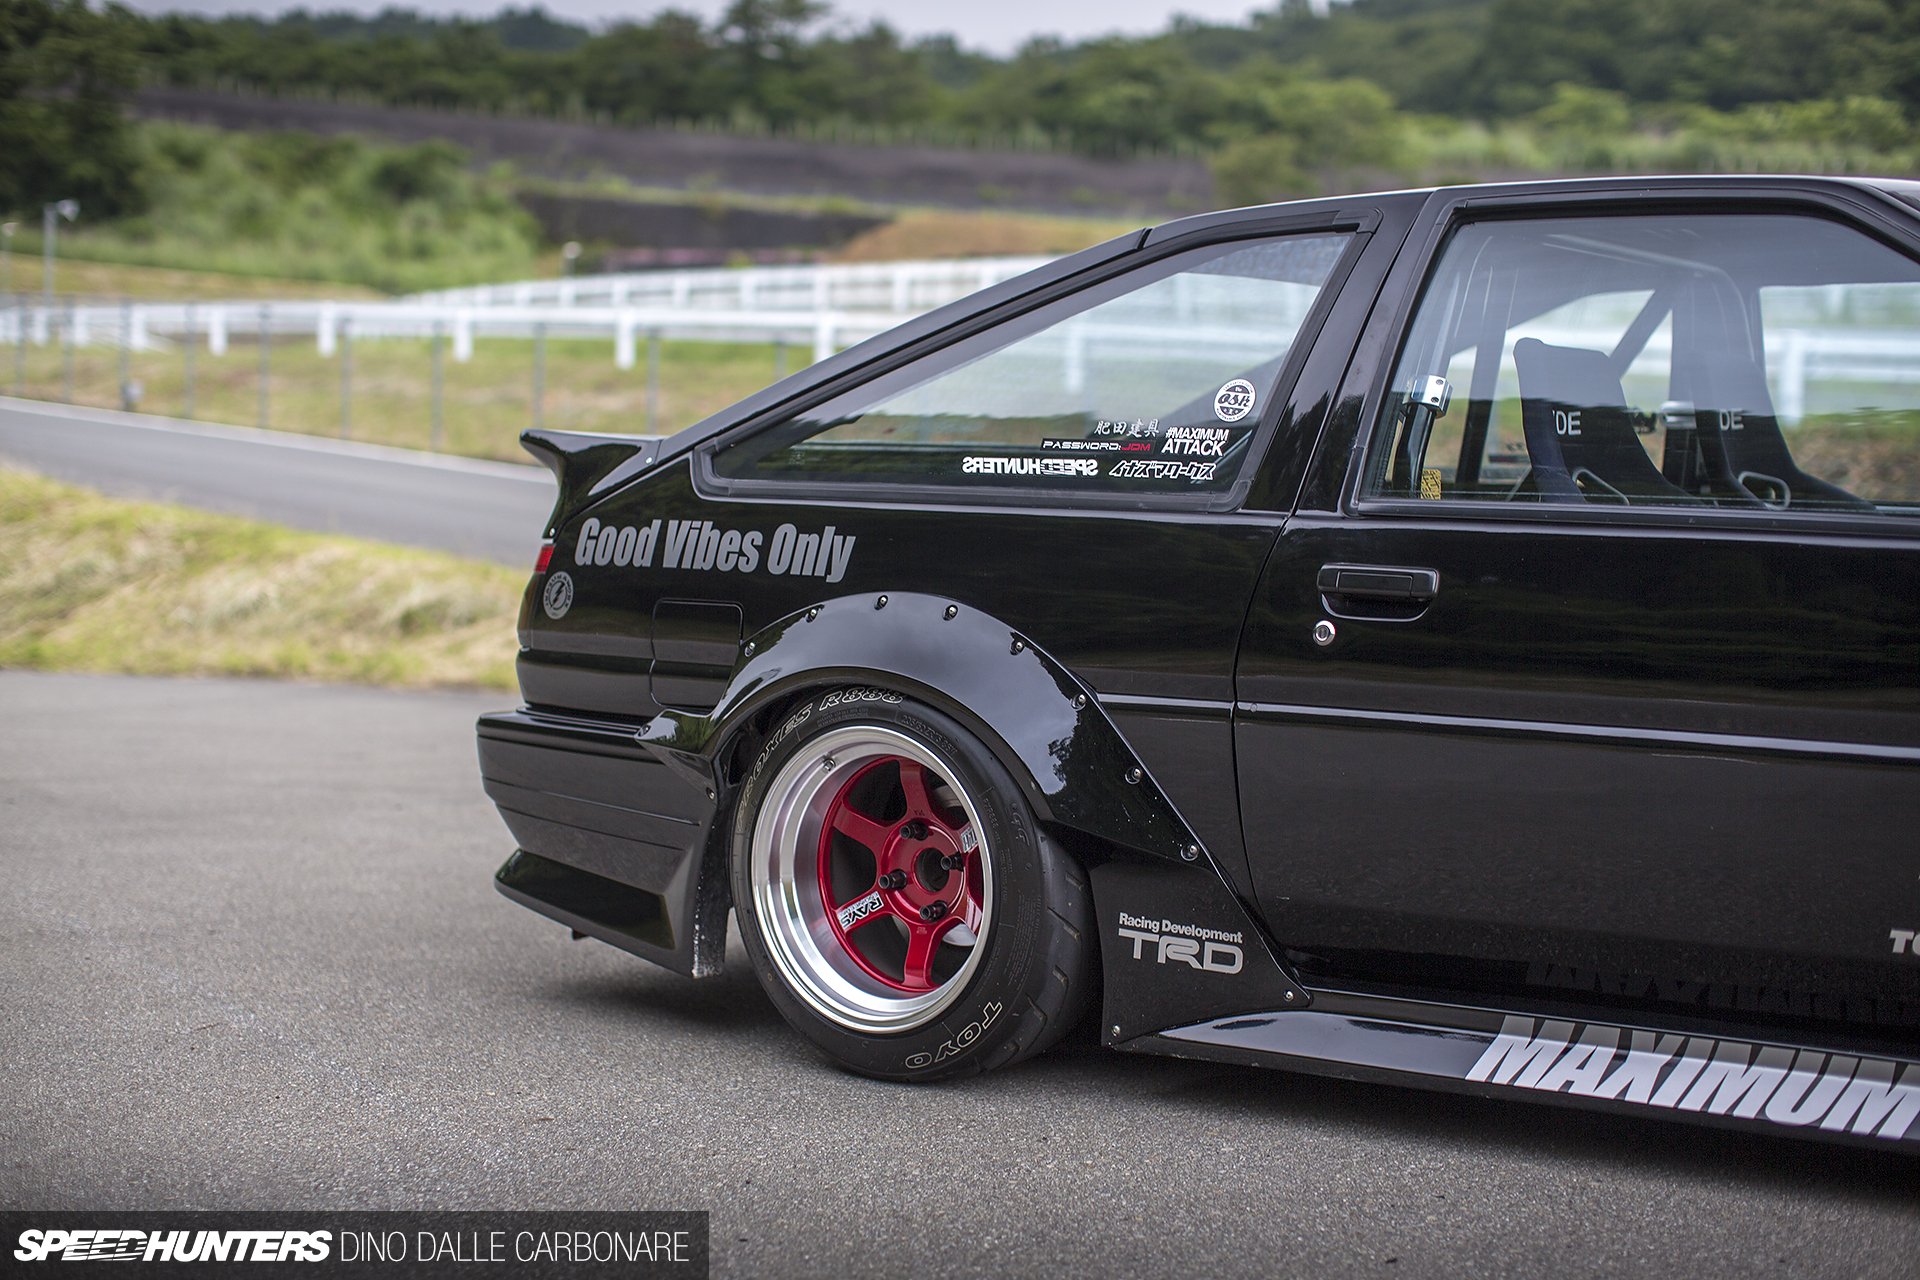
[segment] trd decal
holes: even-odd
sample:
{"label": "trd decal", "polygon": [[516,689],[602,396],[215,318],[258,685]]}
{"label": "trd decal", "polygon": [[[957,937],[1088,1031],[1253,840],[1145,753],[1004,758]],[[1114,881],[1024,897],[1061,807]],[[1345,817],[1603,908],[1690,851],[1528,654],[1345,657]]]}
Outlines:
{"label": "trd decal", "polygon": [[1916,936],[1920,931],[1913,930],[1893,929],[1889,933],[1893,954],[1920,956],[1920,946],[1916,946]]}
{"label": "trd decal", "polygon": [[1242,933],[1211,929],[1172,921],[1134,916],[1124,912],[1118,915],[1118,937],[1132,941],[1132,959],[1152,960],[1160,964],[1183,963],[1197,970],[1222,974],[1238,974],[1244,966],[1243,937]]}
{"label": "trd decal", "polygon": [[721,528],[708,521],[655,519],[645,526],[611,526],[591,517],[584,522],[574,546],[574,561],[579,566],[658,567],[662,569],[751,573],[763,568],[771,575],[818,577],[832,584],[842,580],[851,562],[857,535],[840,535],[833,524],[818,532],[802,532],[794,524],[781,524],[769,536],[761,530],[741,531]]}
{"label": "trd decal", "polygon": [[1892,1061],[1688,1036],[1511,1016],[1464,1076],[1468,1080],[1717,1115],[1764,1119],[1786,1126],[1816,1126],[1831,1131],[1901,1140],[1920,1113],[1920,1065],[1901,1068]]}

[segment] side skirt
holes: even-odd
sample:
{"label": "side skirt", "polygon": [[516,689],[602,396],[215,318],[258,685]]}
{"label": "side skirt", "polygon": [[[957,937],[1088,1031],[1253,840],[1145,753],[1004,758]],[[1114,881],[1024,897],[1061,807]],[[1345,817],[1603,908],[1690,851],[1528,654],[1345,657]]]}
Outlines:
{"label": "side skirt", "polygon": [[1116,1046],[1128,1051],[1306,1071],[1358,1079],[1679,1119],[1778,1134],[1783,1132],[1920,1155],[1920,1062],[1911,1058],[1643,1027],[1319,991],[1312,1009],[1214,1019],[1127,1040]]}

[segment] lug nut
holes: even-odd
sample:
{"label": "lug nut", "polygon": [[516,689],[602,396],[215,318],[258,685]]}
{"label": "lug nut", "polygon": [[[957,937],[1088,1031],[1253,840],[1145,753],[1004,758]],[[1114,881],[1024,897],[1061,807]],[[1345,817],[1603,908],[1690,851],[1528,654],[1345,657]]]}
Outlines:
{"label": "lug nut", "polygon": [[928,834],[928,829],[925,823],[914,819],[901,827],[899,834],[903,839],[916,841],[925,839]]}
{"label": "lug nut", "polygon": [[940,860],[939,865],[943,870],[950,872],[961,870],[965,864],[965,855],[960,853],[952,853],[943,856]]}
{"label": "lug nut", "polygon": [[931,923],[943,918],[948,909],[947,904],[943,901],[935,901],[921,908],[920,915],[923,921]]}
{"label": "lug nut", "polygon": [[894,891],[904,888],[908,880],[907,872],[896,870],[879,876],[877,882],[879,887],[885,890]]}

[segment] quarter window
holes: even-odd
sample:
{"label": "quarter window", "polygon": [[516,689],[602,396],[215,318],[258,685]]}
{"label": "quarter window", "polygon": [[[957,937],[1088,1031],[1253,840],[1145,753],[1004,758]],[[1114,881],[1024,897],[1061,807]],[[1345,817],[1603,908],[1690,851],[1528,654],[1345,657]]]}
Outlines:
{"label": "quarter window", "polygon": [[1283,365],[1349,237],[1317,233],[1216,246],[1184,253],[1074,294],[935,352],[716,452],[712,464],[721,477],[836,483],[939,485],[992,490],[1047,490],[1104,494],[1217,492],[1230,486],[1248,456],[1251,438],[1271,403]]}
{"label": "quarter window", "polygon": [[1752,511],[1890,513],[1920,517],[1920,266],[1907,256],[1833,221],[1784,215],[1586,218],[1470,224],[1454,232],[1423,295],[1390,385],[1363,492],[1370,496],[1614,506],[1709,507]]}

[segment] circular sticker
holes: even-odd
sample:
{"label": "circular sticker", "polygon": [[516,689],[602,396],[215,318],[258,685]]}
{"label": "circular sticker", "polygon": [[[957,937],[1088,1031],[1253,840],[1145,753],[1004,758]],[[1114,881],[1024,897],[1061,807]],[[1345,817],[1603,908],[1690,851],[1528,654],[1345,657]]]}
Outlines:
{"label": "circular sticker", "polygon": [[1223,385],[1215,395],[1214,410],[1218,418],[1225,422],[1236,422],[1247,416],[1253,409],[1256,397],[1255,387],[1246,379],[1234,379]]}
{"label": "circular sticker", "polygon": [[574,588],[570,575],[564,571],[553,574],[544,591],[542,601],[545,612],[551,618],[557,620],[564,616],[570,608],[574,595]]}

